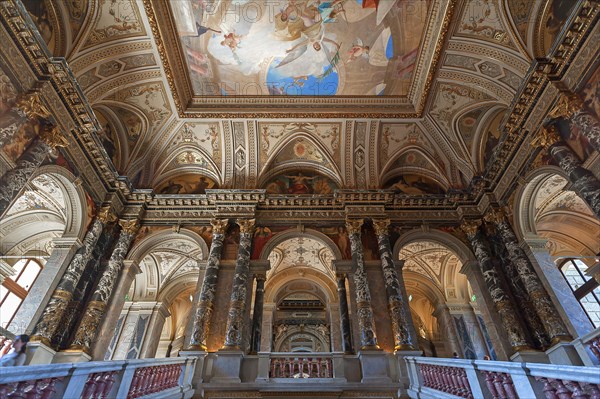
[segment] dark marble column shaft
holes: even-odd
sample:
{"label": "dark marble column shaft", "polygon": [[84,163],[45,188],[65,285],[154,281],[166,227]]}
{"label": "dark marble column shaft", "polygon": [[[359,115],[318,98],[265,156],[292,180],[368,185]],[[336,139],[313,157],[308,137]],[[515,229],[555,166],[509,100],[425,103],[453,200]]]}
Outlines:
{"label": "dark marble column shaft", "polygon": [[91,257],[95,246],[104,228],[108,222],[114,220],[114,218],[109,207],[104,207],[99,213],[85,237],[83,245],[77,252],[67,268],[44,311],[33,331],[31,340],[41,342],[47,346],[52,347],[52,341],[59,335],[62,325],[61,324],[82,274]]}
{"label": "dark marble column shaft", "polygon": [[0,215],[4,214],[19,194],[23,188],[40,165],[47,159],[47,155],[56,147],[65,145],[64,139],[60,135],[58,128],[48,124],[44,124],[40,133],[26,149],[16,162],[15,167],[7,171],[0,179]]}
{"label": "dark marble column shaft", "polygon": [[129,247],[139,227],[138,220],[121,220],[119,223],[122,228],[117,242],[114,248],[110,258],[97,286],[85,308],[83,317],[80,322],[69,350],[81,350],[89,354],[93,348],[94,341],[99,330],[108,305],[108,302],[115,287],[123,265],[123,261],[129,249]]}
{"label": "dark marble column shaft", "polygon": [[207,350],[206,343],[210,329],[210,325],[214,306],[218,276],[219,267],[222,254],[223,242],[228,223],[228,219],[211,221],[212,227],[212,240],[199,299],[196,311],[194,317],[193,331],[192,331],[189,350]]}
{"label": "dark marble column shaft", "polygon": [[518,318],[516,309],[508,294],[503,289],[500,282],[500,277],[494,267],[489,249],[485,243],[483,236],[479,228],[481,222],[465,222],[461,227],[466,234],[476,257],[485,282],[496,309],[501,319],[503,327],[507,334],[509,342],[512,347],[515,351],[527,350],[531,349],[525,333]]}
{"label": "dark marble column shaft", "polygon": [[38,92],[34,92],[20,96],[10,110],[1,115],[0,120],[0,148],[10,143],[15,135],[24,124],[35,119],[45,119],[50,116],[50,112],[42,102]]}
{"label": "dark marble column shaft", "polygon": [[408,322],[407,318],[411,316],[405,312],[404,298],[402,294],[402,288],[395,267],[393,259],[388,230],[390,224],[389,220],[372,221],[376,233],[380,258],[386,289],[388,304],[395,344],[395,350],[414,350],[415,346],[413,341],[414,337],[411,337],[410,330],[407,328]]}
{"label": "dark marble column shaft", "polygon": [[559,136],[554,125],[551,125],[541,131],[534,143],[548,149],[550,156],[565,173],[572,184],[571,188],[588,204],[596,216],[600,219],[600,181],[588,170],[582,167],[581,163],[578,157]]}
{"label": "dark marble column shaft", "polygon": [[266,277],[262,275],[255,276],[256,282],[256,287],[255,294],[253,315],[252,326],[252,337],[251,341],[250,352],[255,353],[259,352],[261,350],[260,346],[261,338],[262,323],[264,299],[264,289]]}
{"label": "dark marble column shaft", "polygon": [[357,317],[359,329],[361,335],[360,340],[362,350],[379,349],[377,342],[373,311],[371,304],[371,298],[364,261],[364,257],[361,236],[361,228],[364,220],[347,220],[346,225],[349,235],[351,247],[351,252],[354,269],[354,281],[356,293],[357,309]]}
{"label": "dark marble column shaft", "polygon": [[337,275],[337,287],[339,303],[340,321],[340,326],[342,338],[342,348],[345,354],[349,354],[353,353],[351,334],[351,330],[348,304],[346,286],[346,275]]}
{"label": "dark marble column shaft", "polygon": [[538,315],[543,324],[544,329],[554,344],[563,341],[571,342],[572,338],[558,313],[548,294],[544,288],[529,259],[519,244],[517,238],[504,213],[499,210],[494,210],[489,214],[487,219],[494,224],[509,254],[511,260],[514,265],[525,290],[534,306],[534,310]]}
{"label": "dark marble column shaft", "polygon": [[244,312],[246,307],[247,289],[249,274],[249,268],[252,242],[255,220],[251,220],[246,219],[236,221],[240,227],[240,240],[230,301],[226,327],[225,343],[224,348],[226,349],[241,350],[243,338]]}
{"label": "dark marble column shaft", "polygon": [[578,128],[579,132],[588,140],[590,144],[596,151],[600,151],[600,121],[593,115],[586,110],[583,102],[577,95],[573,94],[574,95],[561,95],[559,101],[554,109],[550,112],[550,116],[554,118],[563,118],[571,123]]}

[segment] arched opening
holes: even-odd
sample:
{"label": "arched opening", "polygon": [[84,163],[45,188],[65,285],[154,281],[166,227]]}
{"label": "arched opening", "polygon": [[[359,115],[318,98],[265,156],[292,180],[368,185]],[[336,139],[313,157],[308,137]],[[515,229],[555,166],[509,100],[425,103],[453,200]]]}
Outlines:
{"label": "arched opening", "polygon": [[455,351],[461,358],[481,359],[485,356],[496,357],[493,343],[489,335],[487,318],[473,294],[465,275],[460,273],[464,262],[469,260],[472,256],[462,243],[444,233],[433,231],[428,233],[415,231],[400,238],[396,245],[395,251],[398,260],[403,261],[403,277],[407,292],[413,324],[419,347],[427,356],[451,357]]}
{"label": "arched opening", "polygon": [[[0,261],[14,269],[14,274],[4,280],[0,289],[0,298],[2,305],[0,326],[16,334],[28,332],[32,329],[31,324],[48,300],[51,292],[48,292],[53,285],[61,266],[70,262],[71,258],[68,254],[73,247],[77,248],[78,239],[82,239],[94,208],[94,204],[87,200],[82,188],[74,184],[75,177],[65,169],[55,166],[46,166],[39,169],[26,185],[22,193],[6,212],[0,223]],[[44,268],[49,261],[52,267]]]}
{"label": "arched opening", "polygon": [[159,231],[141,239],[132,249],[128,257],[139,264],[141,273],[136,276],[125,298],[112,340],[105,355],[105,360],[176,356],[178,351],[183,348],[187,323],[189,319],[192,305],[192,294],[197,284],[199,269],[199,262],[206,258],[208,251],[207,245],[199,235],[187,229],[182,229],[178,232],[168,231]]}
{"label": "arched opening", "polygon": [[295,231],[280,233],[262,250],[262,256],[267,257],[271,263],[271,268],[267,275],[265,287],[265,310],[263,315],[262,350],[269,348],[276,352],[329,352],[340,348],[338,301],[335,282],[335,274],[332,268],[332,262],[339,251],[330,243],[328,238],[316,232],[299,233]]}
{"label": "arched opening", "polygon": [[516,194],[514,214],[517,233],[528,243],[537,262],[538,272],[567,324],[575,335],[583,335],[600,325],[600,321],[594,309],[599,306],[600,292],[597,281],[586,274],[586,270],[597,262],[600,251],[600,223],[587,204],[570,188],[570,184],[560,170],[554,167],[544,167],[533,172],[526,178],[526,182]]}

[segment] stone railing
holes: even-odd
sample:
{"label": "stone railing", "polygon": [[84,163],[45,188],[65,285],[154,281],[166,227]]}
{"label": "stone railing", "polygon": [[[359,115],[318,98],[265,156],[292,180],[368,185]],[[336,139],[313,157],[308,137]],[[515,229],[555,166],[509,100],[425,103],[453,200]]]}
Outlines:
{"label": "stone railing", "polygon": [[195,366],[196,358],[184,358],[148,359],[102,362],[73,363],[25,366],[0,369],[0,398],[41,398],[45,399],[60,398],[124,398],[131,399],[144,397],[150,395],[154,398],[190,398],[193,394],[191,383]]}
{"label": "stone railing", "polygon": [[600,369],[596,367],[586,367],[544,364],[433,358],[407,357],[406,361],[410,382],[408,393],[411,398],[423,398],[428,399],[455,398],[529,399],[537,398],[558,399],[600,399]]}
{"label": "stone railing", "polygon": [[586,366],[600,365],[600,328],[599,328],[583,336],[576,339],[572,342],[573,346],[575,347],[581,358]]}
{"label": "stone railing", "polygon": [[313,357],[292,356],[288,357],[271,357],[269,377],[272,378],[333,378],[333,366],[331,357]]}

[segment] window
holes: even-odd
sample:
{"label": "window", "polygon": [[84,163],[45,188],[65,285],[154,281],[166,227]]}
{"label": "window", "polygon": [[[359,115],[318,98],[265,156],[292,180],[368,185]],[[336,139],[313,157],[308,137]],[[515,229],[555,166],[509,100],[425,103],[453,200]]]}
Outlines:
{"label": "window", "polygon": [[0,326],[6,328],[10,323],[25,298],[40,272],[42,268],[41,264],[33,259],[22,259],[16,263],[13,267],[17,273],[11,278],[6,278],[0,286]]}
{"label": "window", "polygon": [[598,282],[590,276],[584,274],[588,266],[579,259],[568,259],[561,265],[560,269],[563,275],[573,292],[577,300],[578,300],[591,321],[595,328],[600,327],[600,290]]}

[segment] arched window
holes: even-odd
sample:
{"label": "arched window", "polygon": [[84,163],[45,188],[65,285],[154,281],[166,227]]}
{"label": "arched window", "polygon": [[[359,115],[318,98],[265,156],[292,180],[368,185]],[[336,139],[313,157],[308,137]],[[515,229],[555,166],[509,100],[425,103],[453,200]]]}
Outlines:
{"label": "arched window", "polygon": [[14,276],[5,278],[0,288],[0,322],[0,326],[5,328],[9,325],[39,274],[43,266],[37,260],[28,258],[20,260],[12,266],[16,272]]}
{"label": "arched window", "polygon": [[578,300],[593,324],[596,328],[600,327],[600,290],[598,282],[593,278],[584,273],[588,267],[585,263],[578,259],[568,259],[561,264],[560,269],[564,277]]}

